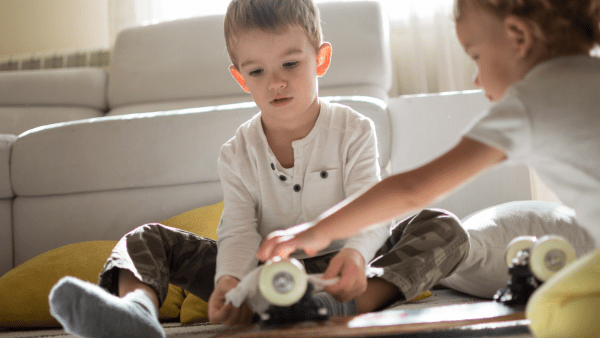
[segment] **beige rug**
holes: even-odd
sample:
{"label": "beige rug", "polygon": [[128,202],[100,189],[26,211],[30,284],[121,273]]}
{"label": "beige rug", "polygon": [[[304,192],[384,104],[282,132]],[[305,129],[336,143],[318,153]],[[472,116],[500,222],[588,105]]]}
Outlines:
{"label": "beige rug", "polygon": [[[438,290],[433,290],[431,297],[418,301],[391,307],[391,309],[415,309],[454,304],[482,302],[487,300],[472,297],[450,289],[442,289]],[[212,325],[207,323],[203,323],[190,325],[182,325],[178,323],[165,323],[163,326],[168,338],[210,338],[229,330],[225,325]],[[78,337],[64,332],[61,328],[51,330],[26,330],[22,331],[8,330],[0,330],[0,338],[30,338],[53,337]],[[517,334],[519,335],[499,336],[495,335],[494,338],[533,338],[532,334]]]}

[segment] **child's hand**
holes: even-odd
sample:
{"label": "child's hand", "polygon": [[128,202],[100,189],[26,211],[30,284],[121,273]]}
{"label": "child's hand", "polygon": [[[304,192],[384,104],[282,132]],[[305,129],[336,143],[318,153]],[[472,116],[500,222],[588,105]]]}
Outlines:
{"label": "child's hand", "polygon": [[232,326],[251,323],[253,312],[249,306],[244,302],[240,308],[237,308],[231,304],[225,305],[225,296],[227,292],[236,287],[239,282],[237,278],[230,276],[223,276],[218,280],[214,290],[209,299],[208,310],[209,321],[214,324],[222,323],[228,326]]}
{"label": "child's hand", "polygon": [[355,298],[365,292],[367,288],[367,280],[365,272],[365,262],[361,253],[353,249],[342,249],[337,255],[332,258],[323,276],[323,279],[331,279],[340,276],[340,281],[336,284],[325,288],[325,291],[329,293],[337,300],[341,302],[345,302]]}
{"label": "child's hand", "polygon": [[319,238],[315,235],[310,223],[305,223],[283,230],[275,231],[269,234],[261,244],[256,256],[261,261],[266,261],[276,256],[286,258],[297,249],[304,249],[307,255],[313,256],[330,244],[330,240]]}

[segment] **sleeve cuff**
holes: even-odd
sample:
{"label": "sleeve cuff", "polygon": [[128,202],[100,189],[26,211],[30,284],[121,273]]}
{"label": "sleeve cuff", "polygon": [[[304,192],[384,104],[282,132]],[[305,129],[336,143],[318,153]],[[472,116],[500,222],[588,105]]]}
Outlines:
{"label": "sleeve cuff", "polygon": [[362,255],[367,265],[374,257],[376,253],[390,236],[390,223],[386,223],[385,225],[379,225],[369,230],[360,233],[348,239],[344,247],[356,250]]}

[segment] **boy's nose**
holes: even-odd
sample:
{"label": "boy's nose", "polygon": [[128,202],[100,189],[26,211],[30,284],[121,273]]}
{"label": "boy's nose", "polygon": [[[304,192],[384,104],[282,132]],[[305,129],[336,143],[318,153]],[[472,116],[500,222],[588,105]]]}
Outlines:
{"label": "boy's nose", "polygon": [[278,89],[285,88],[286,84],[286,81],[282,78],[276,75],[275,75],[271,77],[269,84],[269,88],[270,90],[274,90]]}
{"label": "boy's nose", "polygon": [[476,69],[473,76],[473,80],[474,84],[478,87],[481,87],[479,78],[479,74],[478,69]]}

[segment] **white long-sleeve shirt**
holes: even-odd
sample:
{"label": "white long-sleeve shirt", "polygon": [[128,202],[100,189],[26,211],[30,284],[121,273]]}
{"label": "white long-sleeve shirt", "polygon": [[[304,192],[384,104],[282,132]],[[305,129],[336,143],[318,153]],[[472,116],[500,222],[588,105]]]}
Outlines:
{"label": "white long-sleeve shirt", "polygon": [[[314,127],[305,138],[292,142],[294,153],[294,167],[286,169],[281,166],[269,146],[263,131],[260,112],[240,127],[233,138],[222,146],[218,165],[224,196],[224,209],[217,232],[218,244],[217,266],[215,282],[222,276],[229,275],[241,279],[258,264],[255,255],[263,238],[271,232],[313,220],[326,210],[367,186],[373,185],[380,180],[376,134],[373,121],[346,106],[327,102],[321,99],[320,112]],[[368,263],[376,252],[390,235],[390,225],[372,228],[347,240],[335,241],[319,254],[325,254],[339,250],[343,247],[357,249]],[[297,251],[291,257],[306,258],[303,252]]]}

